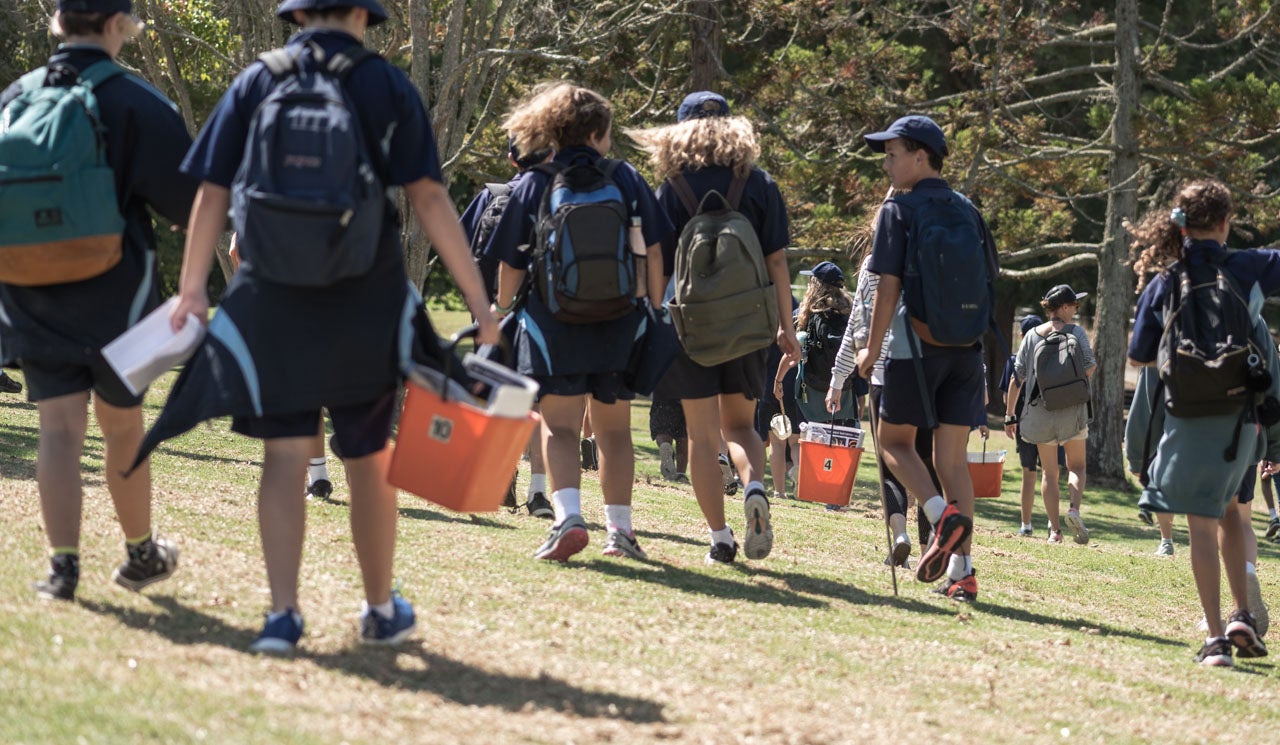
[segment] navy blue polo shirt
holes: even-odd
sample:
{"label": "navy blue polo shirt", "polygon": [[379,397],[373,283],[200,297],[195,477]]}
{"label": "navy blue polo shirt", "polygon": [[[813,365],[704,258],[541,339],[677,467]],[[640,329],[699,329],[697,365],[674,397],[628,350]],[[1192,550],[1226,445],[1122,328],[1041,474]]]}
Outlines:
{"label": "navy blue polo shirt", "polygon": [[[765,257],[787,247],[790,242],[788,217],[785,202],[777,185],[770,175],[761,168],[752,167],[738,209],[754,227]],[[668,182],[664,182],[657,190],[658,201],[675,226],[674,234],[662,244],[664,275],[669,277],[673,274],[676,245],[680,235],[692,217]],[[721,166],[713,166],[695,170],[686,168],[682,173],[695,195],[700,199],[713,189],[726,196],[733,178],[733,168]]]}
{"label": "navy blue polo shirt", "polygon": [[[527,171],[512,194],[502,217],[483,252],[487,256],[495,258],[519,270],[527,270],[532,257],[532,251],[521,251],[522,246],[531,245],[543,198],[550,176],[539,171]],[[646,245],[658,244],[670,237],[673,227],[665,212],[660,208],[653,192],[640,174],[629,163],[621,162],[613,173],[613,177],[632,216],[639,216]],[[579,159],[595,162],[601,158],[597,151],[587,146],[574,146],[559,151],[554,158],[555,162],[567,165]]]}
{"label": "navy blue polo shirt", "polygon": [[[425,178],[443,182],[435,140],[423,102],[405,73],[385,60],[371,59],[358,66],[351,74],[344,87],[359,117],[369,153],[375,169],[386,186],[400,186]],[[253,113],[273,87],[273,77],[262,62],[256,61],[238,75],[216,106],[182,165],[183,171],[198,179],[229,188],[241,161]],[[352,35],[336,30],[307,29],[297,33],[287,41],[287,47],[295,47],[314,40],[330,55],[359,43]],[[303,70],[309,70],[314,63],[309,54],[303,54],[299,62]],[[384,229],[395,230],[394,223]]]}
{"label": "navy blue polo shirt", "polygon": [[[116,194],[125,223],[121,261],[106,273],[80,282],[40,287],[0,286],[0,301],[8,320],[0,320],[0,335],[4,335],[4,362],[25,358],[33,361],[83,363],[94,359],[99,349],[159,303],[152,210],[174,224],[185,226],[198,182],[180,173],[178,167],[192,139],[176,106],[140,77],[127,74],[111,79],[94,90],[105,132],[106,158],[115,175]],[[49,58],[48,66],[68,65],[79,72],[110,57],[103,48],[87,45],[63,45]],[[0,108],[22,93],[17,81],[0,93]],[[54,71],[45,80],[54,85],[74,83]]]}
{"label": "navy blue polo shirt", "polygon": [[[891,199],[884,202],[880,210],[874,235],[871,259],[868,265],[868,271],[878,274],[887,274],[901,278],[904,273],[909,225],[912,217],[911,209]],[[974,211],[989,259],[990,269],[996,271],[995,259],[996,250],[993,238],[983,217],[975,207]],[[911,191],[941,190],[952,191],[947,182],[940,178],[926,178],[918,182]]]}
{"label": "navy blue polo shirt", "polygon": [[[469,245],[472,245],[473,254],[478,250],[483,250],[483,246],[477,247],[473,245],[480,226],[480,221],[495,196],[486,186],[476,195],[460,217],[460,221]],[[474,256],[486,288],[490,302],[496,300],[498,261],[482,254]],[[506,183],[507,187],[513,191],[525,177],[527,172],[518,172]]]}
{"label": "navy blue polo shirt", "polygon": [[[1247,295],[1255,284],[1264,296],[1280,291],[1280,251],[1273,249],[1257,249],[1230,251],[1214,240],[1188,240],[1184,241],[1184,255],[1190,271],[1195,272],[1197,267],[1205,267],[1211,260],[1222,263],[1224,269]],[[1163,329],[1161,314],[1169,292],[1170,276],[1167,272],[1161,272],[1148,283],[1138,301],[1133,332],[1128,349],[1129,358],[1140,363],[1156,362]]]}

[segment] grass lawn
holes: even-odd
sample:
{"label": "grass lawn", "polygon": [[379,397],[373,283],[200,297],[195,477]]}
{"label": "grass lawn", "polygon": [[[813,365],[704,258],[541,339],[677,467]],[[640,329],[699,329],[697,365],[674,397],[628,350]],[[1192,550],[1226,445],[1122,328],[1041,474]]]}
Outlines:
{"label": "grass lawn", "polygon": [[[525,514],[460,515],[402,494],[396,573],[420,615],[417,636],[396,651],[361,649],[355,632],[362,587],[349,535],[346,485],[334,457],[335,502],[310,501],[301,593],[308,629],[296,658],[260,658],[245,653],[269,604],[256,522],[256,489],[262,448],[215,421],[163,446],[153,458],[156,525],[182,548],[179,574],[137,596],[110,583],[111,568],[124,557],[104,480],[101,437],[92,425],[83,462],[86,492],[80,592],[74,605],[38,601],[30,585],[48,566],[35,479],[37,411],[20,396],[0,396],[0,498],[10,525],[0,541],[0,681],[0,743],[568,743],[1173,742],[1268,742],[1280,728],[1280,675],[1270,658],[1239,662],[1231,671],[1202,669],[1190,661],[1202,638],[1183,521],[1177,521],[1175,558],[1156,558],[1157,532],[1135,520],[1135,494],[1088,488],[1083,514],[1094,538],[1089,546],[1047,544],[1043,508],[1036,504],[1036,538],[1018,538],[1017,468],[1005,468],[1003,497],[979,502],[975,533],[979,602],[957,605],[899,572],[899,596],[892,593],[872,453],[863,456],[852,510],[837,513],[794,499],[774,504],[775,549],[766,561],[706,567],[706,529],[689,487],[661,481],[644,400],[634,405],[636,527],[651,562],[602,558],[604,514],[594,473],[584,477],[584,509],[593,543],[567,566],[531,560],[548,524]],[[1280,600],[1279,546],[1262,541],[1260,574],[1267,597]],[[174,377],[170,373],[148,395],[147,416],[153,420]],[[742,532],[741,495],[729,499],[730,525]],[[461,314],[436,313],[441,328],[457,328]]]}

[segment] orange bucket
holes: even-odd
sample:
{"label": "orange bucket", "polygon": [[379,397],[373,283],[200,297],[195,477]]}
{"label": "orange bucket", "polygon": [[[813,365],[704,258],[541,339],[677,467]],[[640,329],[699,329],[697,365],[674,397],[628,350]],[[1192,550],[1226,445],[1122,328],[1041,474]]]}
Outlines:
{"label": "orange bucket", "polygon": [[800,447],[797,486],[797,498],[801,500],[841,506],[849,504],[862,452],[862,447],[828,445],[818,442],[801,440]]}
{"label": "orange bucket", "polygon": [[411,375],[387,479],[392,485],[449,509],[461,512],[494,512],[499,510],[531,433],[539,421],[537,414],[529,412],[520,417],[498,416],[452,395],[447,398],[416,376]]}
{"label": "orange bucket", "polygon": [[968,467],[972,483],[975,498],[997,498],[1001,496],[1003,472],[1006,453],[1004,450],[987,452],[984,448],[983,452],[968,452]]}

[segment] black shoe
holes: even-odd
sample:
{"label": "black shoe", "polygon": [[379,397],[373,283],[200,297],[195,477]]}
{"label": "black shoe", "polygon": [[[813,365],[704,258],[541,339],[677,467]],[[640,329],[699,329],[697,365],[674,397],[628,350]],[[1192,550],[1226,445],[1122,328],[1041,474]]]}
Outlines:
{"label": "black shoe", "polygon": [[137,592],[150,585],[168,578],[175,572],[178,560],[178,549],[166,539],[156,538],[128,548],[129,559],[114,570],[112,579],[118,584],[132,591]]}
{"label": "black shoe", "polygon": [[738,550],[738,545],[736,541],[731,544],[723,543],[715,543],[710,549],[705,561],[709,564],[723,563],[724,564],[731,564],[735,561]]}
{"label": "black shoe", "polygon": [[0,392],[7,393],[20,393],[23,389],[23,384],[11,378],[4,372],[0,370]]}
{"label": "black shoe", "polygon": [[585,438],[581,440],[581,462],[583,470],[598,471],[599,469],[598,449],[594,437],[589,438]]}
{"label": "black shoe", "polygon": [[1225,632],[1227,637],[1236,650],[1236,655],[1241,658],[1258,658],[1267,656],[1268,652],[1265,644],[1257,633],[1256,626],[1253,616],[1246,610],[1238,609],[1229,616]]}
{"label": "black shoe", "polygon": [[1232,644],[1223,636],[1206,641],[1193,660],[1201,665],[1231,667],[1233,663],[1232,658]]}
{"label": "black shoe", "polygon": [[509,487],[503,501],[502,506],[514,513],[519,507],[516,491],[516,480],[513,478],[509,485]]}
{"label": "black shoe", "polygon": [[535,492],[529,499],[526,506],[530,515],[538,518],[551,519],[554,517],[554,509],[547,497],[541,492]]}
{"label": "black shoe", "polygon": [[1140,508],[1138,514],[1139,520],[1148,526],[1154,526],[1155,524],[1152,513],[1148,510]]}
{"label": "black shoe", "polygon": [[974,602],[978,594],[975,571],[958,581],[948,578],[933,591],[960,602]]}
{"label": "black shoe", "polygon": [[52,557],[50,561],[50,571],[47,579],[36,582],[34,587],[39,597],[50,600],[72,601],[78,584],[79,572],[79,556],[74,554],[63,554]]}
{"label": "black shoe", "polygon": [[312,496],[322,499],[328,500],[332,494],[333,490],[331,482],[327,479],[318,479],[310,484],[307,489],[306,493],[309,497]]}

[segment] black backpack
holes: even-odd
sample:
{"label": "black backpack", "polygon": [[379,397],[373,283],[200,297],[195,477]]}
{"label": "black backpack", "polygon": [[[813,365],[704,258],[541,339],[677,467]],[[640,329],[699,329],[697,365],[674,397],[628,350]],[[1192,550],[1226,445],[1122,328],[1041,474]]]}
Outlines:
{"label": "black backpack", "polygon": [[[816,313],[811,316],[806,327],[806,339],[804,345],[804,360],[803,381],[805,386],[824,393],[828,390],[832,371],[850,316],[833,311],[822,313]],[[853,387],[857,375],[851,375],[846,380],[841,390],[848,390]]]}
{"label": "black backpack", "polygon": [[1253,321],[1246,300],[1233,280],[1218,263],[1211,264],[1214,276],[1194,284],[1187,267],[1176,261],[1168,270],[1172,281],[1164,306],[1164,329],[1159,346],[1157,361],[1160,381],[1167,389],[1166,405],[1171,414],[1183,418],[1240,414],[1255,401],[1250,385],[1250,371],[1262,365],[1263,356],[1253,342]]}
{"label": "black backpack", "polygon": [[1040,397],[1046,410],[1056,411],[1091,402],[1091,393],[1078,340],[1074,333],[1075,324],[1065,324],[1061,330],[1050,329],[1034,352],[1033,367],[1036,377],[1036,389],[1031,398]]}
{"label": "black backpack", "polygon": [[613,177],[620,161],[602,158],[593,162],[583,159],[568,165],[554,162],[547,164],[556,171],[545,191],[536,228],[535,269],[534,284],[541,298],[556,319],[566,323],[587,324],[614,320],[635,311],[636,272],[627,238],[629,210]]}
{"label": "black backpack", "polygon": [[[260,277],[291,286],[324,287],[371,270],[378,250],[387,204],[384,188],[372,164],[358,113],[344,89],[345,80],[360,63],[379,55],[358,44],[329,57],[317,43],[298,48],[270,50],[259,57],[274,78],[272,89],[252,114],[245,151],[231,187],[231,213],[243,260]],[[306,52],[315,60],[314,72],[301,72],[297,59]]]}

